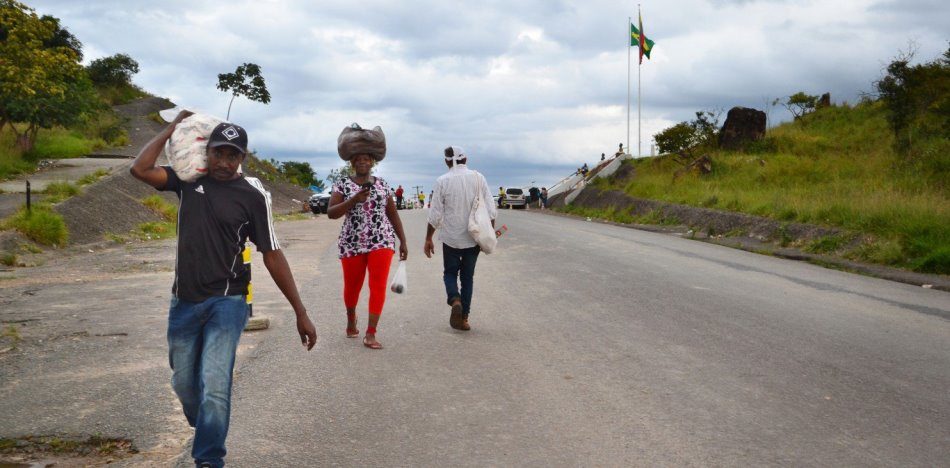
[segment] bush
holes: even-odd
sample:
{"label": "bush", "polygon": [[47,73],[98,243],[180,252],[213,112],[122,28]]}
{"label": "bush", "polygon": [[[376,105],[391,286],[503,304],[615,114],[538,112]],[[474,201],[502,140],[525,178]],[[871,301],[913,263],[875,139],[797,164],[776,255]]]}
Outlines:
{"label": "bush", "polygon": [[65,181],[61,181],[59,182],[52,182],[43,190],[39,192],[48,196],[43,202],[50,203],[57,203],[79,194],[81,190],[75,185]]}
{"label": "bush", "polygon": [[30,239],[43,245],[58,246],[64,246],[68,239],[68,232],[62,216],[48,208],[38,208],[28,211],[24,208],[7,221],[8,226],[18,231]]}
{"label": "bush", "polygon": [[920,272],[941,274],[945,275],[950,274],[950,247],[945,246],[938,249],[926,256],[915,266],[914,270]]}
{"label": "bush", "polygon": [[111,146],[121,146],[128,143],[128,135],[123,125],[127,119],[121,117],[112,110],[107,108],[97,113],[86,119],[82,127],[83,133],[88,137],[94,139],[100,139]]}

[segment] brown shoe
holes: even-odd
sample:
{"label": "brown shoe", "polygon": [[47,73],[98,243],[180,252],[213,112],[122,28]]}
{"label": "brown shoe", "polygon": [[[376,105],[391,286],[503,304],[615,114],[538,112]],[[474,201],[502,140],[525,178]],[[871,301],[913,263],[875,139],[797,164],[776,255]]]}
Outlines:
{"label": "brown shoe", "polygon": [[471,328],[468,322],[468,318],[463,316],[462,321],[462,322],[459,328],[460,330],[467,331],[471,329]]}
{"label": "brown shoe", "polygon": [[464,318],[462,314],[462,307],[460,301],[456,301],[451,307],[450,326],[454,329],[462,329]]}

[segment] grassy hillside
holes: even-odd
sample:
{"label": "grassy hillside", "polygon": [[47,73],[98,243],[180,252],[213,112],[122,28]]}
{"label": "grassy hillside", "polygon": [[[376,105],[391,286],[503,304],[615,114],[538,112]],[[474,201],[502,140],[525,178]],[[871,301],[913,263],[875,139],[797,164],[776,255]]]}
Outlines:
{"label": "grassy hillside", "polygon": [[[787,123],[770,131],[768,137],[746,152],[715,151],[710,154],[714,162],[712,173],[705,175],[691,173],[673,180],[673,173],[681,166],[668,156],[627,161],[635,167],[635,177],[622,181],[598,180],[598,188],[623,191],[632,196],[747,213],[783,220],[834,226],[854,232],[856,243],[843,239],[831,243],[831,250],[850,258],[913,269],[917,271],[950,274],[950,199],[946,180],[934,176],[933,164],[921,165],[895,151],[893,133],[888,126],[881,103],[873,102],[852,107],[845,105],[821,109],[799,121]],[[945,139],[936,143],[941,151],[935,162],[945,168],[950,157]]]}
{"label": "grassy hillside", "polygon": [[[71,128],[56,127],[49,129],[39,129],[33,150],[25,153],[14,146],[15,136],[13,131],[8,125],[0,130],[0,181],[20,174],[32,172],[36,167],[37,162],[42,159],[60,159],[80,157],[103,148],[126,145],[129,141],[127,133],[123,126],[123,119],[112,110],[111,106],[128,102],[149,95],[134,85],[115,85],[95,88],[102,106],[86,115],[81,122]],[[17,124],[19,131],[23,130],[24,124]]]}

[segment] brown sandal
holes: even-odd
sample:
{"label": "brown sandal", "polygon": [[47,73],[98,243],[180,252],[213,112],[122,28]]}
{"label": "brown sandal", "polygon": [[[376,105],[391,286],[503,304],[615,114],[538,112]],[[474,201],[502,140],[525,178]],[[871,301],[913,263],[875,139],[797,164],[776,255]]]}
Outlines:
{"label": "brown sandal", "polygon": [[376,341],[372,343],[367,342],[367,338],[365,336],[363,340],[363,345],[368,348],[378,350],[383,348],[382,344],[377,341]]}

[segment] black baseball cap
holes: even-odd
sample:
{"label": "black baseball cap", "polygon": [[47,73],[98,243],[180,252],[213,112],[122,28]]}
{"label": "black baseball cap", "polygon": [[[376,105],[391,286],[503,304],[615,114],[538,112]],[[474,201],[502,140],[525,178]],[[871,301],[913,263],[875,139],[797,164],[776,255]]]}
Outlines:
{"label": "black baseball cap", "polygon": [[224,122],[215,127],[210,136],[208,144],[208,149],[223,146],[230,146],[245,154],[247,153],[248,138],[247,133],[241,126],[232,123]]}

